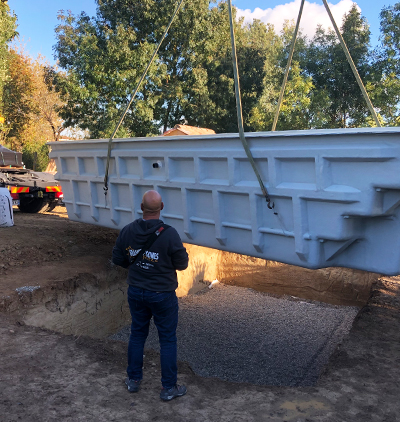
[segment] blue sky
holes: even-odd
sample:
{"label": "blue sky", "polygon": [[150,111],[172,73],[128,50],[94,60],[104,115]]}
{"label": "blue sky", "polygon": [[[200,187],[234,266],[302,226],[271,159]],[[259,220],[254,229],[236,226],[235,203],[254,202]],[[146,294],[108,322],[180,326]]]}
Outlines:
{"label": "blue sky", "polygon": [[[55,64],[52,47],[55,43],[54,29],[58,23],[56,14],[60,10],[70,10],[75,14],[85,11],[90,17],[96,13],[96,5],[94,0],[9,0],[8,4],[18,17],[18,30],[22,44],[26,52],[35,58],[39,53],[46,58],[50,63]],[[239,9],[239,13],[244,16],[247,21],[257,18],[274,24],[278,31],[284,19],[296,19],[300,5],[300,0],[232,0],[234,5]],[[371,41],[373,45],[377,44],[379,33],[379,14],[383,6],[395,5],[399,0],[355,0],[362,13],[368,20],[372,34]],[[317,24],[320,23],[324,26],[330,26],[330,22],[321,0],[308,0],[305,4],[301,24],[304,32],[311,36]],[[330,0],[329,4],[335,18],[340,27],[341,16],[349,10],[353,0]]]}

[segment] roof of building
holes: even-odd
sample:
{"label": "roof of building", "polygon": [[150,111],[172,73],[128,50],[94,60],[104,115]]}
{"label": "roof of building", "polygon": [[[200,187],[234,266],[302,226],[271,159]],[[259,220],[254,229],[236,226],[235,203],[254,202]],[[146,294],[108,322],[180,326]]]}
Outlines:
{"label": "roof of building", "polygon": [[172,128],[164,132],[163,136],[184,135],[204,135],[215,134],[215,131],[211,129],[195,127],[187,125],[176,124],[173,128]]}
{"label": "roof of building", "polygon": [[54,174],[58,172],[57,171],[56,164],[54,159],[50,159],[46,169],[45,172],[48,173]]}

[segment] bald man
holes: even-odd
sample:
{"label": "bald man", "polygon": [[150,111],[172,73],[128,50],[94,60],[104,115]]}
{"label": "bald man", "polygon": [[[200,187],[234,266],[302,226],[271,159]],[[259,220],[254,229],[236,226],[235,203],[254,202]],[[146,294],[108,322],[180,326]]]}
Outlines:
{"label": "bald man", "polygon": [[164,206],[160,194],[153,190],[149,190],[143,196],[141,206],[143,217],[136,220],[126,226],[121,230],[113,250],[113,263],[129,269],[127,281],[128,285],[128,301],[132,319],[131,330],[128,348],[128,362],[126,384],[129,392],[138,392],[142,380],[143,354],[144,346],[149,330],[149,324],[152,317],[157,328],[160,342],[161,377],[162,387],[160,397],[164,402],[185,395],[187,390],[185,386],[177,384],[177,344],[176,331],[178,320],[178,302],[175,291],[178,286],[176,270],[185,270],[188,265],[188,255],[176,230],[172,227],[165,225],[160,219],[160,213]]}

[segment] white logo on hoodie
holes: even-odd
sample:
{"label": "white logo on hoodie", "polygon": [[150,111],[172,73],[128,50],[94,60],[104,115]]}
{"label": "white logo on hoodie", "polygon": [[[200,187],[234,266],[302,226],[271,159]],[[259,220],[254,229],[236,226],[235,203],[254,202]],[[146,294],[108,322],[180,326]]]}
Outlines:
{"label": "white logo on hoodie", "polygon": [[133,249],[129,246],[127,249],[130,257],[134,257],[139,253],[141,249]]}
{"label": "white logo on hoodie", "polygon": [[153,262],[158,262],[159,256],[159,254],[155,252],[145,251],[144,255],[143,253],[143,258],[146,259],[147,259]]}

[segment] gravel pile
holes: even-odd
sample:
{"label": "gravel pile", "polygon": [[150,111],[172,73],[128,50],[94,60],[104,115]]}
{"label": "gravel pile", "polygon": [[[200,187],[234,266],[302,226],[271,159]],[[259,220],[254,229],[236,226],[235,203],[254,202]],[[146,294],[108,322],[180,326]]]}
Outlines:
{"label": "gravel pile", "polygon": [[[278,298],[246,288],[217,284],[213,289],[207,288],[196,294],[179,299],[180,308],[178,330],[178,359],[189,363],[196,374],[207,377],[217,377],[224,380],[246,382],[262,385],[291,386],[310,386],[314,385],[333,351],[347,334],[358,311],[357,307],[334,306],[321,303]],[[153,323],[151,323],[150,333],[145,347],[159,351],[157,331]],[[130,326],[110,337],[115,340],[129,341]]]}

